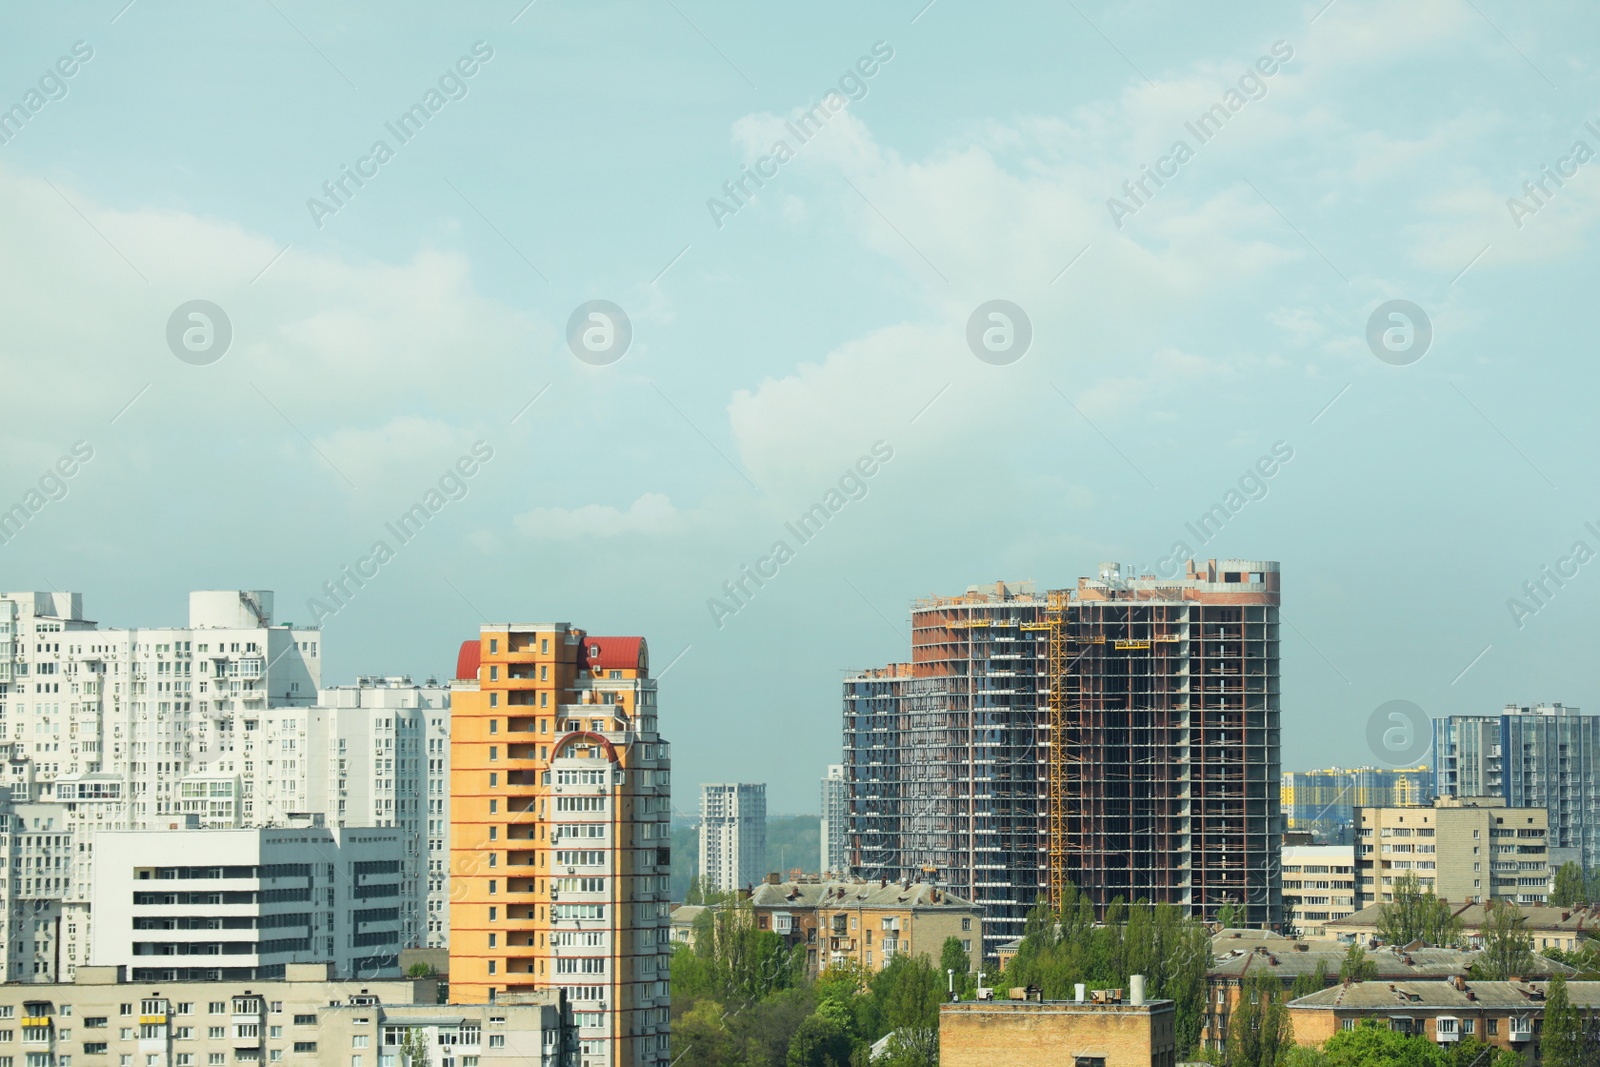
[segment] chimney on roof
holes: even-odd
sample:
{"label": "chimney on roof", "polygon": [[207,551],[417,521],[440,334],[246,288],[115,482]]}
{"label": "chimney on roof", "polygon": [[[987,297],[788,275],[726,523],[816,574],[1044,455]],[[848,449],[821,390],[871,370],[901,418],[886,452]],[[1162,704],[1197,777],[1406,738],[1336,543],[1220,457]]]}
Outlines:
{"label": "chimney on roof", "polygon": [[776,872],[769,872],[766,877],[766,884],[771,885],[780,885],[780,875]]}

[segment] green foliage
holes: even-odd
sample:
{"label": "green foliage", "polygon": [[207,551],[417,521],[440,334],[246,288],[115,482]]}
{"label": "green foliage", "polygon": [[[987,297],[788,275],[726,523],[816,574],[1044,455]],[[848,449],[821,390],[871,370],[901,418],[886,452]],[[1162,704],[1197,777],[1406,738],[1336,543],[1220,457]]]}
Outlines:
{"label": "green foliage", "polygon": [[1391,944],[1404,945],[1419,939],[1431,945],[1446,946],[1456,943],[1461,935],[1462,923],[1446,903],[1435,895],[1431,887],[1424,893],[1417,875],[1409,872],[1398,878],[1393,888],[1393,900],[1381,905],[1377,927],[1378,937]]}
{"label": "green foliage", "polygon": [[953,970],[955,972],[957,989],[962,989],[965,984],[965,978],[971,966],[969,953],[963,949],[958,938],[951,936],[946,939],[942,947],[939,968],[941,975]]}
{"label": "green foliage", "polygon": [[945,988],[944,975],[924,956],[899,955],[871,979],[869,995],[870,1006],[867,1014],[873,1036],[891,1032],[890,1059],[894,1067],[933,1067],[938,1058],[938,1015]]}
{"label": "green foliage", "polygon": [[408,1028],[401,1050],[405,1067],[429,1067],[431,1051],[426,1031],[420,1028]]}
{"label": "green foliage", "polygon": [[747,902],[735,902],[702,913],[696,921],[694,948],[679,944],[674,953],[671,975],[674,1001],[683,998],[686,1002],[705,997],[741,1007],[761,999],[778,990],[798,984],[804,969],[803,947],[797,945],[792,951],[780,935],[757,929],[752,910]]}
{"label": "green foliage", "polygon": [[1519,906],[1510,902],[1490,902],[1486,907],[1486,915],[1482,930],[1483,948],[1471,968],[1471,976],[1479,980],[1505,980],[1513,976],[1525,975],[1534,963],[1533,938],[1523,930],[1524,917]]}
{"label": "green foliage", "polygon": [[1492,1049],[1471,1036],[1445,1047],[1437,1046],[1424,1035],[1407,1035],[1393,1031],[1378,1021],[1371,1021],[1354,1030],[1338,1032],[1319,1049],[1298,1049],[1287,1058],[1283,1067],[1521,1067],[1524,1059],[1514,1051]]}
{"label": "green foliage", "polygon": [[1338,980],[1342,983],[1368,981],[1377,978],[1377,967],[1376,962],[1368,959],[1365,951],[1358,943],[1352,942],[1348,947],[1338,973]]}
{"label": "green foliage", "polygon": [[1573,976],[1575,980],[1593,981],[1600,980],[1600,942],[1588,935],[1583,935],[1576,949],[1566,950],[1552,947],[1542,950],[1541,955],[1574,968],[1579,972]]}
{"label": "green foliage", "polygon": [[1329,973],[1325,961],[1319,961],[1314,973],[1302,973],[1296,977],[1291,988],[1290,998],[1295,999],[1312,994],[1321,990],[1327,986]]}
{"label": "green foliage", "polygon": [[850,1067],[854,1043],[845,1027],[830,1017],[817,1013],[806,1018],[794,1033],[787,1051],[786,1067]]}
{"label": "green foliage", "polygon": [[1449,1067],[1445,1052],[1424,1036],[1405,1035],[1373,1021],[1353,1030],[1337,1032],[1323,1044],[1322,1053],[1326,1067]]}
{"label": "green foliage", "polygon": [[1145,974],[1149,997],[1175,1000],[1178,1058],[1188,1058],[1199,1045],[1206,1008],[1206,972],[1212,961],[1210,938],[1201,922],[1185,918],[1176,906],[1139,901],[1130,908],[1117,902],[1107,909],[1104,923],[1097,924],[1092,902],[1068,884],[1058,913],[1042,901],[1029,912],[1018,953],[1004,973],[991,983],[998,988],[1039,986],[1045,999],[1071,999],[1076,982],[1098,988],[1125,987],[1130,974]]}
{"label": "green foliage", "polygon": [[1281,982],[1271,975],[1258,975],[1246,984],[1229,1019],[1226,1058],[1227,1067],[1279,1067],[1286,1064],[1289,1052],[1294,1046],[1292,1027]]}
{"label": "green foliage", "polygon": [[1587,901],[1590,897],[1588,891],[1588,881],[1582,868],[1578,863],[1570,861],[1560,867],[1555,876],[1551,904],[1560,907],[1566,907]]}
{"label": "green foliage", "polygon": [[1465,1037],[1448,1047],[1444,1061],[1447,1067],[1525,1067],[1524,1057],[1510,1050],[1494,1049],[1473,1037]]}
{"label": "green foliage", "polygon": [[1571,1004],[1564,976],[1557,975],[1548,984],[1539,1046],[1540,1056],[1544,1067],[1588,1067],[1593,1060],[1585,1057],[1583,1024],[1577,1008]]}
{"label": "green foliage", "polygon": [[435,969],[430,965],[424,962],[418,962],[413,964],[407,969],[406,974],[407,978],[418,979],[431,977],[436,974]]}
{"label": "green foliage", "polygon": [[1239,908],[1229,902],[1221,906],[1217,913],[1217,921],[1222,928],[1236,928],[1242,926],[1244,919],[1243,909]]}

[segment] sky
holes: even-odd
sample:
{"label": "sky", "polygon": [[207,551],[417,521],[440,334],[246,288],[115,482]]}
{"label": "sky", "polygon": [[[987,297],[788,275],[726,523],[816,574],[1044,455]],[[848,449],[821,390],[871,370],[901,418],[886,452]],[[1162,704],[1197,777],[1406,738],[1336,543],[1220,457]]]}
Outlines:
{"label": "sky", "polygon": [[[1596,709],[1600,526],[1593,420],[1600,104],[1592,5],[1474,0],[1203,5],[1139,2],[739,5],[698,0],[422,4],[113,1],[10,6],[0,14],[0,281],[0,513],[21,504],[28,520],[0,544],[0,588],[76,590],[104,625],[181,624],[191,588],[274,589],[279,621],[322,625],[325,685],[372,673],[444,678],[481,622],[558,622],[649,639],[675,762],[675,806],[693,810],[701,781],[766,781],[771,812],[817,812],[819,778],[840,756],[840,681],[848,671],[907,657],[911,600],[1001,579],[1061,588],[1115,560],[1149,571],[1180,555],[1281,561],[1284,769],[1399,762],[1410,741],[1376,743],[1394,700],[1440,716],[1550,700]],[[819,503],[830,518],[803,543],[785,528]]]}

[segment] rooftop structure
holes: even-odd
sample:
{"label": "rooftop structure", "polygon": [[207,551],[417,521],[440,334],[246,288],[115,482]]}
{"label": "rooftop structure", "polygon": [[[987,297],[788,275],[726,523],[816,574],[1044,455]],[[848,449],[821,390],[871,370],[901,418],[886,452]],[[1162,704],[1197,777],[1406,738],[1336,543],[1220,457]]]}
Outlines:
{"label": "rooftop structure", "polygon": [[942,1067],[991,1067],[997,1063],[1014,1067],[1055,1067],[1060,1064],[1093,1065],[1097,1067],[1173,1067],[1176,1058],[1174,1001],[1144,999],[1142,975],[1129,979],[1133,992],[1128,998],[1077,1001],[983,1000],[941,1004],[939,1020],[939,1061]]}

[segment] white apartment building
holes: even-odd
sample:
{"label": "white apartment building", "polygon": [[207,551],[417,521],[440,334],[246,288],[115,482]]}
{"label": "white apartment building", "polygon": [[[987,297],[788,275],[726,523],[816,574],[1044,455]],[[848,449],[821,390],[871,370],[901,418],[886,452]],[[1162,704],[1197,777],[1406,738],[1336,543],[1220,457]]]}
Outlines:
{"label": "white apartment building", "polygon": [[[198,809],[206,811],[212,826],[231,816],[239,826],[255,819],[250,797],[261,747],[257,742],[261,714],[272,705],[313,703],[320,683],[320,631],[275,624],[271,591],[192,591],[187,626],[107,629],[85,616],[81,593],[32,592],[0,594],[0,750],[6,757],[4,781],[16,803],[55,801],[65,806],[72,851],[72,874],[62,905],[60,976],[70,981],[77,964],[87,960],[95,832],[102,830],[181,829]],[[8,927],[4,938],[13,945],[22,934]]]}
{"label": "white apartment building", "polygon": [[731,892],[764,882],[766,874],[766,801],[764,784],[738,783],[702,784],[699,836],[699,874],[703,889]]}
{"label": "white apartment building", "polygon": [[431,682],[419,686],[406,677],[361,677],[355,685],[320,689],[315,706],[269,708],[261,718],[263,752],[253,790],[242,795],[253,804],[256,825],[277,826],[321,814],[330,827],[396,827],[404,833],[401,889],[404,946],[444,947],[448,946],[449,689]]}
{"label": "white apartment building", "polygon": [[288,964],[329,963],[338,978],[358,980],[398,976],[403,922],[400,885],[404,842],[401,831],[391,828],[336,829],[307,826],[265,829],[162,831],[106,831],[99,834],[91,903],[94,918],[90,964],[125,968],[135,982],[263,980],[283,978]]}
{"label": "white apartment building", "polygon": [[848,821],[848,794],[843,765],[829,765],[825,776],[821,781],[820,860],[819,873],[826,877],[830,875],[841,878],[848,874],[846,849]]}
{"label": "white apartment building", "polygon": [[[271,591],[191,592],[186,627],[104,629],[84,616],[81,593],[0,593],[0,723],[10,750],[6,778],[17,800],[52,800],[58,783],[93,782],[101,789],[122,782],[120,800],[129,829],[181,825],[186,793],[181,784],[190,778],[254,780],[253,724],[269,706],[314,703],[320,682],[319,631],[273,623]],[[247,800],[240,806],[239,817],[248,820],[254,813]]]}
{"label": "white apartment building", "polygon": [[63,904],[72,887],[72,840],[64,810],[59,804],[14,803],[0,789],[0,863],[4,864],[5,877],[0,879],[0,914],[5,918],[0,935],[0,982],[47,982],[60,980],[69,962],[64,956],[66,938]]}

